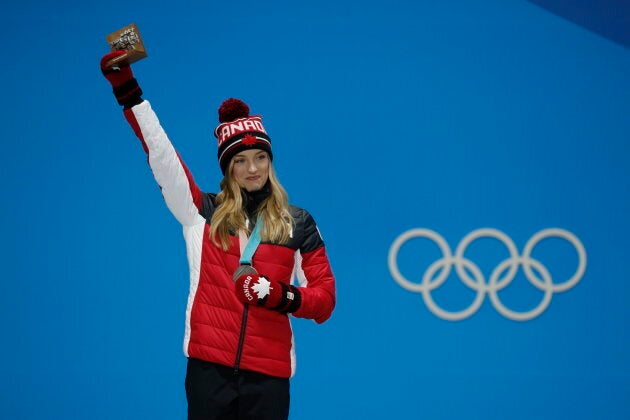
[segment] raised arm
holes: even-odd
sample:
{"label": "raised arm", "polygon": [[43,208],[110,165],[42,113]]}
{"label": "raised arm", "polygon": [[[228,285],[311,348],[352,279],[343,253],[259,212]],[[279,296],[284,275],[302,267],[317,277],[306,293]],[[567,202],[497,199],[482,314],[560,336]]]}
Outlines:
{"label": "raised arm", "polygon": [[154,176],[160,187],[165,200],[168,207],[182,225],[191,225],[199,221],[199,210],[202,204],[202,193],[196,184],[190,172],[176,151],[159,121],[149,102],[141,98],[142,91],[133,75],[131,68],[128,64],[119,64],[114,67],[107,67],[107,62],[125,52],[115,51],[104,56],[101,61],[101,71],[111,84],[118,103],[124,107],[124,115],[136,134],[148,156],[148,161]]}

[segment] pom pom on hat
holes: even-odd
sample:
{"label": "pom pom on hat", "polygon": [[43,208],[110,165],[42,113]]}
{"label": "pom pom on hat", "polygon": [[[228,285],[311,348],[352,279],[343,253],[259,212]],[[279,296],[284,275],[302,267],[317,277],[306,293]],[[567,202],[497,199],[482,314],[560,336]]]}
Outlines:
{"label": "pom pom on hat", "polygon": [[220,123],[215,129],[214,134],[218,141],[218,158],[221,171],[225,175],[232,157],[244,150],[253,149],[258,149],[266,151],[269,155],[270,159],[273,159],[271,148],[271,140],[267,134],[262,124],[262,117],[259,115],[249,115],[250,107],[244,102],[235,98],[228,98],[220,106],[218,110],[219,121]]}
{"label": "pom pom on hat", "polygon": [[249,116],[249,106],[241,100],[234,98],[229,98],[223,102],[219,108],[218,112],[219,116],[219,122],[222,123],[233,121],[240,118],[245,118]]}

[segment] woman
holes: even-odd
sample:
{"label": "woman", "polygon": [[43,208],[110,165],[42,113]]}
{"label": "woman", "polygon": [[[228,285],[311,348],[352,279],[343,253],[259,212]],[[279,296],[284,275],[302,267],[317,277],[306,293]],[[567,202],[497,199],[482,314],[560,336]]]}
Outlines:
{"label": "woman", "polygon": [[[141,97],[142,93],[129,65],[122,64],[109,68],[106,63],[125,52],[117,51],[105,55],[101,61],[101,70],[110,83],[127,120],[142,143],[155,178],[160,187],[168,207],[183,227],[190,272],[190,289],[186,313],[184,352],[188,358],[186,389],[189,419],[287,419],[289,410],[289,379],[295,372],[295,358],[292,333],[288,314],[322,323],[329,318],[335,305],[335,282],[322,239],[313,218],[305,210],[289,205],[286,193],[276,178],[272,163],[271,141],[264,128],[261,116],[250,116],[248,106],[238,99],[227,99],[219,109],[219,124],[214,132],[218,142],[218,161],[224,176],[219,194],[203,193],[167,137],[149,103]],[[297,277],[299,286],[290,284]]]}

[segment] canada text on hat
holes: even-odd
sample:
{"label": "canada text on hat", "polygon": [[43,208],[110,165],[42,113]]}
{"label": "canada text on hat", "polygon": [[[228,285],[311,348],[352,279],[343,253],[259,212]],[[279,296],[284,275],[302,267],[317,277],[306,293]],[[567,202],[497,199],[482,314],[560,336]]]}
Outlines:
{"label": "canada text on hat", "polygon": [[244,118],[241,118],[234,121],[220,124],[215,130],[215,135],[218,140],[218,145],[220,148],[226,140],[242,133],[253,132],[260,132],[267,134],[262,124],[261,116],[257,115]]}
{"label": "canada text on hat", "polygon": [[269,155],[270,159],[274,159],[271,148],[271,140],[267,134],[262,124],[262,117],[259,115],[249,115],[249,107],[241,100],[234,98],[229,98],[222,103],[219,109],[219,124],[213,132],[218,141],[218,158],[221,169],[224,175],[232,157],[244,150],[251,149],[258,149],[266,151]]}

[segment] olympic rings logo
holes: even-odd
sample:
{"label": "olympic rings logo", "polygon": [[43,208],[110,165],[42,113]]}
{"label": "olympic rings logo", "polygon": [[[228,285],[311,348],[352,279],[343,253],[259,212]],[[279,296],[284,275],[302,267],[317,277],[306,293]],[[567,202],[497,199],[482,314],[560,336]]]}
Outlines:
{"label": "olympic rings logo", "polygon": [[[490,297],[491,303],[498,312],[507,318],[518,321],[527,321],[539,316],[549,306],[553,293],[567,291],[578,283],[583,276],[586,268],[586,251],[580,240],[570,232],[557,228],[543,229],[529,239],[520,256],[512,239],[498,229],[484,228],[472,231],[461,240],[453,255],[448,244],[440,234],[428,229],[412,229],[398,236],[390,248],[388,256],[388,264],[392,277],[404,289],[421,294],[426,305],[433,314],[446,320],[457,321],[467,318],[474,314],[482,304],[487,293]],[[578,260],[577,269],[569,279],[560,283],[554,283],[548,269],[539,261],[532,257],[532,251],[540,241],[551,237],[557,237],[567,241],[577,250]],[[398,253],[403,244],[414,238],[426,238],[436,243],[444,256],[433,263],[425,270],[421,283],[415,283],[408,280],[401,274],[398,265]],[[543,292],[543,298],[537,306],[529,311],[519,312],[507,308],[499,299],[498,292],[507,287],[515,278],[519,268],[522,267],[526,278],[534,286]],[[476,296],[470,306],[463,310],[455,312],[447,311],[437,305],[430,293],[439,287],[448,279],[453,267],[465,286],[476,292]],[[493,238],[503,243],[509,252],[509,257],[497,265],[492,272],[487,283],[479,267],[464,255],[468,246],[478,238]]]}

